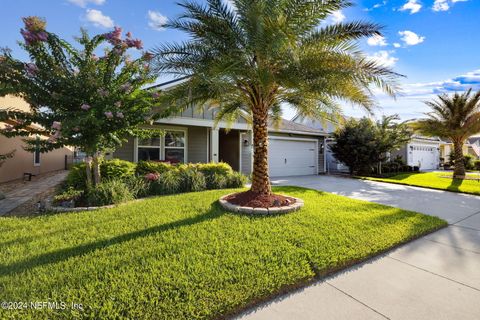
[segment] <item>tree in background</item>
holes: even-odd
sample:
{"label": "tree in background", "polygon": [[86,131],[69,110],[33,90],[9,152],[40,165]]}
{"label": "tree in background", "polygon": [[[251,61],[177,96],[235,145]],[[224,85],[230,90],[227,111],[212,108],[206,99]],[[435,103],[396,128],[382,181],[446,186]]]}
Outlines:
{"label": "tree in background", "polygon": [[8,159],[13,158],[14,154],[16,151],[17,150],[13,150],[5,154],[0,154],[0,167],[2,166],[4,162]]}
{"label": "tree in background", "polygon": [[375,122],[365,117],[359,120],[351,119],[346,122],[344,126],[338,129],[333,135],[336,142],[330,147],[336,159],[337,159],[348,166],[351,174],[364,173],[370,172],[372,167],[379,166],[387,159],[387,154],[393,150],[397,150],[410,141],[412,135],[407,124],[394,122],[399,119],[397,114],[392,116],[384,116],[381,121]]}
{"label": "tree in background", "polygon": [[[126,32],[126,38],[122,38],[122,30],[116,26],[113,31],[90,38],[83,29],[78,40],[80,49],[44,29],[47,22],[37,17],[27,17],[23,19],[25,26],[21,31],[24,41],[21,46],[29,55],[31,61],[25,62],[15,59],[7,48],[0,52],[0,97],[9,94],[23,98],[31,107],[31,112],[10,109],[0,112],[0,120],[14,120],[16,124],[7,126],[1,133],[8,137],[15,136],[29,137],[36,135],[48,137],[48,139],[38,139],[26,138],[27,150],[39,149],[44,152],[65,146],[78,147],[87,154],[87,175],[88,185],[100,183],[99,161],[104,153],[120,145],[128,134],[133,134],[137,126],[148,121],[152,108],[158,100],[157,94],[144,90],[145,85],[151,83],[156,79],[149,70],[150,54],[145,52],[139,58],[133,59],[126,53],[130,49],[142,50],[142,42]],[[108,43],[101,56],[96,55],[104,43]],[[31,124],[39,125],[32,129]]]}
{"label": "tree in background", "polygon": [[463,151],[463,146],[466,140],[471,136],[480,132],[480,91],[472,94],[472,89],[462,93],[455,93],[451,95],[444,94],[438,95],[436,100],[428,101],[424,103],[430,107],[432,111],[426,114],[429,118],[418,120],[412,126],[422,134],[430,136],[436,136],[445,139],[450,139],[454,147],[454,155],[453,159],[454,165],[454,178],[464,179],[465,175],[465,165]]}
{"label": "tree in background", "polygon": [[396,89],[395,80],[398,74],[372,60],[367,59],[356,45],[359,39],[380,34],[380,27],[375,24],[359,22],[338,23],[329,25],[324,23],[328,16],[337,10],[350,6],[350,2],[342,0],[301,0],[295,1],[273,0],[232,0],[230,5],[221,0],[208,0],[205,5],[192,1],[181,2],[180,6],[185,10],[179,19],[170,22],[165,26],[188,33],[190,37],[186,42],[164,45],[155,50],[155,66],[159,73],[186,77],[184,82],[164,93],[167,115],[194,105],[202,108],[206,106],[217,109],[217,120],[235,121],[242,113],[252,120],[254,156],[251,191],[259,196],[272,194],[268,170],[268,130],[269,120],[281,120],[282,104],[289,104],[299,113],[306,116],[319,117],[338,112],[340,108],[336,101],[342,100],[351,102],[369,109],[374,105],[371,95],[371,85],[377,86],[393,96]]}

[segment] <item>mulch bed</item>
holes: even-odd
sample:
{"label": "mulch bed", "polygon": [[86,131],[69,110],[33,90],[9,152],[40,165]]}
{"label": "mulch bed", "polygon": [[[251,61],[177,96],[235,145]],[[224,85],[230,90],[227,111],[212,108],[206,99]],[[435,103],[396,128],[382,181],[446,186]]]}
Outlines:
{"label": "mulch bed", "polygon": [[260,208],[267,208],[287,206],[292,204],[296,202],[294,198],[276,194],[264,195],[253,192],[249,190],[249,191],[237,193],[228,196],[223,199],[232,204],[241,206],[245,207]]}

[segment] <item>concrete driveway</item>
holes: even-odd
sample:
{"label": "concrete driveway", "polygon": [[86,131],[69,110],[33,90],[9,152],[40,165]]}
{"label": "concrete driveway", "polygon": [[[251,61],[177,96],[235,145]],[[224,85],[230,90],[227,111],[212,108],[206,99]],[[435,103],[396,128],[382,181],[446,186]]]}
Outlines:
{"label": "concrete driveway", "polygon": [[480,319],[480,197],[399,185],[329,176],[307,176],[303,177],[273,179],[273,183],[279,185],[296,185],[330,192],[357,199],[365,200],[438,216],[449,222],[449,227],[412,242],[384,255],[344,271],[315,284],[277,299],[240,315],[238,319]]}

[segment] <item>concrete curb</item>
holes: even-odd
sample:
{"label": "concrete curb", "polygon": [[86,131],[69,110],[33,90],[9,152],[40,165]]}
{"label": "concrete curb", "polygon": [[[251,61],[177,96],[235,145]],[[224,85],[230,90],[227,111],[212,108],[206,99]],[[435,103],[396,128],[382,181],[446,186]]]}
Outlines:
{"label": "concrete curb", "polygon": [[304,201],[301,199],[289,196],[290,197],[295,199],[295,203],[288,206],[277,207],[267,208],[263,208],[245,207],[237,205],[230,203],[224,199],[233,194],[227,194],[229,195],[222,196],[219,200],[220,205],[226,210],[231,212],[235,212],[247,214],[260,215],[273,215],[287,213],[300,210],[304,205]]}

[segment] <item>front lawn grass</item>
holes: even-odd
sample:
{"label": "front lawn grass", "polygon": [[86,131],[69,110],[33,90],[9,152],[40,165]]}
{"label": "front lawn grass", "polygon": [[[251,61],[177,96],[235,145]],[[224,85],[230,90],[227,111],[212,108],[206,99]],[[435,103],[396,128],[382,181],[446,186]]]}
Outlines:
{"label": "front lawn grass", "polygon": [[50,215],[30,218],[5,218],[0,220],[0,292],[3,301],[45,301],[83,304],[83,310],[62,310],[42,309],[10,310],[0,309],[0,318],[38,319],[42,318],[181,319],[210,319],[229,314],[288,288],[302,284],[372,256],[411,239],[445,226],[446,222],[438,218],[413,212],[297,187],[277,187],[273,191],[305,199],[305,206],[301,211],[273,217],[255,217],[225,212],[217,203],[219,196],[239,190],[217,190],[158,197],[98,211]]}
{"label": "front lawn grass", "polygon": [[430,172],[428,173],[403,173],[387,178],[361,177],[363,179],[401,184],[413,186],[425,187],[430,188],[470,194],[480,195],[480,175],[473,173],[468,173],[467,176],[478,178],[477,180],[459,179],[452,179],[453,175],[452,172]]}

